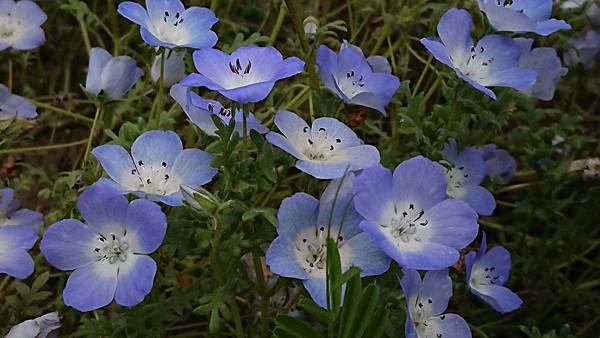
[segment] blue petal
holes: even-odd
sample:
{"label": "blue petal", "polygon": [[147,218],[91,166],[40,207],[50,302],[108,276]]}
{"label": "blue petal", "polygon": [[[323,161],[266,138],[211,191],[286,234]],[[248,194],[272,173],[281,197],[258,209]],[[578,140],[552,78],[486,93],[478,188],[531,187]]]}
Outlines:
{"label": "blue petal", "polygon": [[476,262],[477,266],[491,267],[495,267],[495,272],[499,277],[496,284],[502,285],[508,280],[510,272],[511,266],[511,257],[509,252],[504,247],[500,246],[495,246],[490,249],[485,255]]}
{"label": "blue petal", "polygon": [[403,162],[395,168],[393,175],[393,181],[394,199],[397,205],[402,205],[408,202],[413,202],[423,209],[428,209],[446,198],[446,177],[441,167],[434,162],[421,156],[417,156]]}
{"label": "blue petal", "polygon": [[327,161],[307,161],[301,160],[296,162],[296,168],[316,178],[321,179],[336,179],[341,177],[349,170],[347,169],[351,167],[349,163],[345,162],[338,163],[334,163]]}
{"label": "blue petal", "polygon": [[142,302],[146,295],[150,294],[157,268],[155,261],[151,258],[145,255],[129,255],[127,259],[124,263],[119,264],[119,270],[115,293],[115,302],[123,306],[132,307]]}
{"label": "blue petal", "polygon": [[503,286],[493,285],[489,285],[487,286],[478,288],[474,293],[479,296],[495,310],[501,313],[511,312],[519,308],[523,303],[519,296],[513,292],[509,289]]}
{"label": "blue petal", "polygon": [[486,15],[491,24],[496,30],[501,31],[524,32],[530,32],[536,29],[536,21],[526,15],[525,13],[502,6],[497,6],[494,1],[479,1],[480,8]]}
{"label": "blue petal", "polygon": [[119,4],[117,11],[119,14],[131,21],[143,27],[148,27],[150,19],[146,10],[146,9],[139,4],[133,2],[127,1]]}
{"label": "blue petal", "polygon": [[305,62],[300,59],[296,57],[290,57],[283,60],[280,67],[279,71],[273,79],[274,80],[278,80],[290,77],[302,72],[304,69]]}
{"label": "blue petal", "polygon": [[468,203],[475,211],[481,215],[489,216],[494,212],[496,205],[495,199],[493,195],[485,188],[481,186],[477,185],[467,185],[459,188],[455,188],[452,197],[462,200]]}
{"label": "blue petal", "polygon": [[96,261],[97,259],[93,252],[94,246],[97,241],[98,234],[93,228],[74,219],[66,219],[51,225],[45,232],[40,244],[40,248],[46,260],[53,266],[61,270],[73,270],[84,266]]}
{"label": "blue petal", "polygon": [[320,45],[317,50],[316,55],[316,62],[319,67],[319,71],[320,77],[323,82],[324,86],[330,90],[336,92],[336,87],[333,78],[334,74],[337,74],[337,54],[326,46],[324,45]]}
{"label": "blue petal", "polygon": [[113,100],[121,98],[139,79],[143,75],[143,71],[137,67],[136,61],[130,57],[126,56],[120,56],[111,59],[106,65],[102,72],[101,78],[102,88],[105,92],[109,100]]}
{"label": "blue petal", "polygon": [[293,156],[297,158],[304,158],[305,156],[298,151],[295,147],[290,141],[290,140],[279,134],[274,132],[269,132],[266,136],[266,140],[270,143],[283,150]]}
{"label": "blue petal", "polygon": [[183,3],[179,0],[146,0],[146,5],[149,17],[152,22],[160,23],[163,18],[165,12],[167,11],[173,15],[178,12],[182,14],[185,10]]}
{"label": "blue petal", "polygon": [[462,201],[454,199],[447,199],[428,209],[425,214],[429,223],[422,231],[428,233],[429,240],[460,250],[469,244],[476,238],[478,231],[477,215],[471,207]]}
{"label": "blue petal", "polygon": [[[329,225],[331,220],[331,225],[337,235],[341,224],[342,236],[348,239],[360,232],[358,225],[363,219],[356,211],[353,205],[353,198],[352,187],[355,180],[353,173],[348,173],[345,177],[331,181],[321,196],[317,224],[322,225]],[[335,203],[335,208],[333,214],[332,211]]]}
{"label": "blue petal", "polygon": [[315,277],[304,280],[303,284],[306,289],[309,293],[314,302],[318,304],[321,308],[327,308],[327,301],[326,282],[326,278],[321,278]]}
{"label": "blue petal", "polygon": [[19,40],[13,41],[12,46],[14,49],[21,50],[28,50],[36,48],[44,44],[45,40],[45,34],[42,28],[35,26],[29,26],[20,29],[22,30],[19,33]]}
{"label": "blue petal", "polygon": [[118,191],[112,189],[105,185],[96,185],[86,188],[77,201],[77,206],[82,216],[91,227],[106,237],[111,233],[124,235],[125,231],[124,223],[129,205],[127,199]]}
{"label": "blue petal", "polygon": [[354,131],[342,122],[334,118],[326,117],[316,118],[312,125],[311,132],[311,138],[315,139],[319,137],[323,130],[327,132],[327,136],[333,139],[340,139],[337,145],[337,148],[353,147],[362,144],[362,142],[358,137]]}
{"label": "blue petal", "polygon": [[29,26],[39,26],[43,24],[47,19],[47,15],[43,11],[35,2],[31,1],[18,1],[14,2],[14,6],[11,11],[11,13],[14,17],[18,17],[27,21],[22,24]]}
{"label": "blue petal", "polygon": [[102,78],[102,74],[103,70],[111,59],[112,59],[112,55],[104,49],[97,47],[90,49],[90,56],[87,76],[86,80],[85,87],[87,91],[95,96],[99,95],[103,87]]}
{"label": "blue petal", "polygon": [[482,82],[482,85],[487,86],[497,86],[510,87],[519,90],[525,89],[531,87],[536,81],[538,74],[535,70],[528,69],[515,67],[498,72],[492,74]]}
{"label": "blue petal", "polygon": [[386,214],[392,207],[393,200],[392,189],[392,174],[390,170],[379,165],[366,169],[356,177],[353,189],[355,194],[354,201],[356,210],[369,221],[381,224],[388,221]]}
{"label": "blue petal", "polygon": [[410,315],[408,311],[406,312],[405,329],[405,338],[418,338],[417,334],[416,333],[413,321],[410,317]]}
{"label": "blue petal", "polygon": [[434,316],[441,314],[447,309],[449,301],[452,295],[452,281],[448,274],[448,269],[432,271],[427,272],[424,277],[419,291],[419,295],[422,300],[427,300],[427,302],[423,302],[424,312],[428,313]]}
{"label": "blue petal", "polygon": [[463,74],[460,70],[455,70],[457,75],[460,78],[464,80],[471,85],[471,86],[480,91],[494,100],[496,100],[496,96],[495,93],[491,90],[482,85],[476,81]]}
{"label": "blue petal", "polygon": [[281,204],[277,214],[278,222],[278,234],[288,239],[293,240],[297,237],[297,235],[309,228],[316,228],[319,208],[319,202],[313,197],[304,193],[297,193],[292,196],[284,199]]}
{"label": "blue petal", "polygon": [[458,315],[450,313],[434,317],[427,320],[428,327],[425,331],[427,337],[461,338],[471,338],[472,336],[469,326],[463,318]]}
{"label": "blue petal", "polygon": [[[217,49],[207,49],[196,50],[193,54],[193,58],[194,64],[198,72],[212,82],[219,85],[221,89],[223,86],[230,77],[233,76],[228,65],[229,61],[229,55]],[[214,85],[208,88],[214,90]],[[190,86],[187,84],[182,83],[184,86]],[[186,82],[185,78],[183,82]]]}
{"label": "blue petal", "polygon": [[407,305],[408,306],[414,305],[416,299],[420,290],[422,281],[418,271],[410,269],[402,268],[403,275],[400,280],[400,284],[404,294]]}
{"label": "blue petal", "polygon": [[18,279],[22,279],[26,278],[34,272],[34,264],[33,260],[27,251],[32,248],[37,239],[37,235],[33,229],[15,226],[4,226],[0,228],[0,273],[5,273]]}
{"label": "blue petal", "polygon": [[440,19],[437,28],[438,33],[445,48],[446,56],[442,53],[442,47],[431,41],[426,40],[427,44],[422,40],[421,41],[427,48],[439,61],[444,63],[451,67],[452,61],[444,59],[449,57],[456,63],[464,62],[469,56],[469,51],[473,43],[470,33],[473,25],[471,16],[467,11],[462,9],[452,8],[445,13]]}
{"label": "blue petal", "polygon": [[214,46],[218,39],[217,35],[212,31],[210,29],[213,25],[219,21],[211,10],[207,8],[197,7],[191,7],[185,11],[182,16],[185,18],[185,22],[181,28],[187,32],[187,38],[178,45],[196,49],[210,48]]}
{"label": "blue petal", "polygon": [[464,181],[464,184],[469,185],[479,185],[486,175],[486,166],[483,158],[483,154],[480,150],[473,147],[465,147],[462,152],[456,154],[454,149],[454,154],[451,154],[451,150],[445,146],[441,153],[447,156],[452,164],[457,168],[463,167],[461,172],[467,175]]}
{"label": "blue petal", "polygon": [[171,168],[173,165],[177,156],[183,151],[183,146],[179,137],[176,133],[169,131],[152,130],[145,132],[134,141],[131,149],[131,153],[135,164],[139,164],[140,160],[144,166],[152,166],[158,168],[162,166],[162,162],[166,162],[166,168]]}
{"label": "blue petal", "polygon": [[433,56],[439,61],[452,68],[456,67],[450,59],[446,47],[442,43],[424,38],[423,37],[420,41],[426,48],[432,56]]}
{"label": "blue petal", "polygon": [[16,225],[20,226],[29,227],[37,231],[43,223],[43,216],[41,213],[27,209],[20,209],[10,215],[10,219],[8,223],[1,225],[3,226],[12,225]]}
{"label": "blue petal", "polygon": [[573,27],[564,21],[564,20],[551,19],[539,22],[538,22],[533,32],[543,36],[547,36],[559,30],[569,30]]}
{"label": "blue petal", "polygon": [[92,311],[105,306],[112,302],[114,297],[117,283],[118,270],[119,264],[110,264],[105,260],[89,264],[74,271],[68,278],[65,289],[63,291],[63,298],[65,305],[70,306],[82,312]]}
{"label": "blue petal", "polygon": [[308,275],[299,262],[295,254],[296,249],[293,240],[282,236],[277,236],[271,243],[266,253],[266,263],[272,272],[278,275],[290,278],[303,279],[307,279]]}
{"label": "blue petal", "polygon": [[[310,128],[306,122],[300,117],[294,113],[289,111],[283,110],[279,110],[276,115],[274,122],[277,127],[286,138],[293,144],[299,144],[305,142],[309,135],[307,134]],[[303,158],[295,155],[293,155],[299,158]]]}
{"label": "blue petal", "polygon": [[125,223],[127,232],[125,238],[129,245],[131,252],[138,254],[149,254],[158,249],[164,238],[167,227],[166,216],[158,205],[147,200],[139,199],[132,201],[127,212]]}
{"label": "blue petal", "polygon": [[382,56],[378,55],[374,55],[367,58],[367,61],[371,67],[374,73],[375,72],[381,72],[391,74],[392,70],[391,66],[386,58]]}
{"label": "blue petal", "polygon": [[138,176],[132,173],[136,168],[131,156],[122,146],[116,145],[102,145],[93,149],[91,153],[100,163],[104,170],[109,176],[126,190],[135,190],[139,182]]}
{"label": "blue petal", "polygon": [[184,184],[196,189],[205,184],[211,181],[216,174],[218,170],[210,166],[213,156],[208,153],[198,149],[186,149],[178,154],[172,167],[171,174],[174,178],[179,178],[182,184]]}
{"label": "blue petal", "polygon": [[[4,211],[6,213],[10,212],[13,207],[15,210],[19,206],[17,201],[14,200],[14,190],[11,188],[3,188],[1,189],[0,190],[0,210]],[[0,86],[0,91],[1,89],[1,84]]]}
{"label": "blue petal", "polygon": [[168,48],[178,47],[177,46],[171,43],[166,42],[162,41],[159,39],[145,27],[141,27],[140,30],[140,34],[142,38],[145,42],[151,46],[159,47],[160,46]]}
{"label": "blue petal", "polygon": [[[529,96],[544,100],[552,100],[555,90],[556,85],[562,76],[568,72],[567,68],[562,67],[560,59],[553,48],[536,48],[531,51],[525,46],[520,61],[520,66],[524,68],[535,70],[538,74],[537,80],[534,85],[521,91]],[[518,44],[520,39],[515,39]]]}
{"label": "blue petal", "polygon": [[344,245],[344,249],[349,250],[351,254],[351,256],[348,263],[353,266],[358,266],[361,270],[360,276],[370,276],[379,275],[385,272],[389,269],[391,260],[390,257],[380,250],[378,246],[373,242],[367,234],[363,232],[350,238]]}
{"label": "blue petal", "polygon": [[217,128],[211,118],[212,114],[207,110],[208,104],[214,104],[218,102],[206,100],[192,92],[190,88],[177,84],[176,84],[171,87],[170,92],[171,97],[178,103],[191,121],[202,130],[209,135],[214,136],[216,135]]}
{"label": "blue petal", "polygon": [[247,103],[253,103],[261,101],[267,97],[273,88],[275,83],[273,81],[269,82],[256,83],[244,86],[231,89],[225,89],[219,90],[220,94],[232,100],[242,104]]}

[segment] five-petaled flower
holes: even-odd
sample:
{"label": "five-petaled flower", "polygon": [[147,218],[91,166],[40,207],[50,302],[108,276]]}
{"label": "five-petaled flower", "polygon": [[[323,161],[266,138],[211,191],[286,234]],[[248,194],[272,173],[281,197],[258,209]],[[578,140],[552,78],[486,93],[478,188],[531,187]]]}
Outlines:
{"label": "five-petaled flower", "polygon": [[39,212],[23,208],[19,209],[20,203],[14,199],[14,191],[10,188],[0,189],[0,227],[9,226],[17,226],[28,227],[36,231],[38,230],[43,223],[43,215]]}
{"label": "five-petaled flower", "polygon": [[422,280],[418,271],[407,269],[403,269],[404,274],[400,282],[407,304],[407,316],[405,324],[405,334],[406,338],[446,338],[451,337],[470,338],[472,335],[468,325],[463,318],[456,314],[449,313],[445,314],[450,299],[452,295],[452,281],[448,275],[448,270],[428,271]]}
{"label": "five-petaled flower", "polygon": [[484,231],[480,248],[478,252],[471,252],[465,256],[465,262],[467,277],[467,283],[469,290],[487,303],[495,310],[502,313],[510,312],[519,308],[522,304],[521,298],[509,289],[503,286],[508,281],[511,265],[511,259],[510,254],[504,247],[496,246],[491,249],[486,253],[486,235]]}
{"label": "five-petaled flower", "polygon": [[[189,88],[177,84],[171,87],[170,93],[171,97],[177,101],[193,124],[194,124],[209,135],[215,136],[218,129],[211,116],[217,116],[224,124],[228,125],[233,117],[235,122],[235,131],[244,136],[243,129],[243,111],[237,108],[234,115],[231,108],[226,108],[219,101],[205,99],[196,94]],[[248,133],[252,129],[262,134],[269,131],[252,113],[249,113],[247,120]]]}
{"label": "five-petaled flower", "polygon": [[197,72],[189,75],[179,84],[190,87],[204,87],[218,92],[229,99],[243,104],[258,102],[266,98],[271,91],[276,81],[301,73],[304,67],[304,62],[296,57],[291,57],[284,59],[279,51],[272,47],[243,46],[239,48],[230,55],[215,49],[204,49],[193,52],[193,59]]}
{"label": "five-petaled flower", "polygon": [[519,61],[520,67],[535,70],[538,74],[537,79],[534,85],[521,91],[523,93],[528,96],[543,100],[548,101],[553,99],[556,86],[561,77],[567,74],[568,69],[563,67],[555,49],[547,47],[542,47],[531,49],[534,39],[517,38],[513,40],[521,47],[521,55]]}
{"label": "five-petaled flower", "polygon": [[138,68],[135,60],[128,56],[122,56],[114,57],[107,51],[99,47],[91,48],[88,72],[85,85],[86,91],[97,97],[102,91],[108,100],[115,100],[121,98],[139,79],[143,74],[142,68]]}
{"label": "five-petaled flower", "polygon": [[486,166],[486,175],[496,182],[501,184],[505,184],[509,182],[515,174],[517,165],[515,159],[506,150],[497,148],[496,144],[488,144],[478,148],[482,153]]}
{"label": "five-petaled flower", "polygon": [[182,205],[183,197],[180,190],[180,185],[187,185],[194,189],[211,181],[217,172],[216,168],[209,167],[213,156],[201,150],[192,148],[184,150],[181,140],[177,134],[171,131],[164,131],[154,130],[143,133],[133,143],[131,150],[131,155],[120,145],[102,145],[92,150],[92,154],[98,159],[104,169],[113,181],[101,179],[104,183],[109,183],[117,189],[125,193],[133,193],[141,197],[156,201],[160,201],[168,205],[175,206]]}
{"label": "five-petaled flower", "polygon": [[[385,116],[387,116],[385,108],[389,103],[400,85],[400,80],[389,72],[373,68],[358,47],[350,45],[340,50],[339,55],[322,44],[317,50],[316,57],[317,63],[319,67],[320,77],[326,88],[335,93],[343,100],[348,103],[369,107],[379,111]],[[382,62],[378,59],[370,59],[377,64]]]}
{"label": "five-petaled flower", "polygon": [[44,234],[40,248],[48,263],[61,270],[74,270],[67,281],[63,294],[64,303],[82,312],[95,310],[111,303],[113,299],[119,304],[125,306],[134,306],[141,302],[151,290],[156,271],[156,262],[147,255],[158,249],[162,242],[167,228],[166,217],[157,204],[144,199],[139,199],[129,203],[125,197],[109,185],[99,183],[86,189],[78,199],[77,206],[86,224],[74,219],[65,219],[50,226]]}
{"label": "five-petaled flower", "polygon": [[522,51],[517,44],[509,36],[493,35],[488,35],[484,37],[475,45],[470,35],[473,23],[470,14],[465,10],[453,8],[446,12],[441,18],[438,24],[437,29],[441,42],[431,40],[423,37],[420,41],[436,59],[453,69],[459,77],[467,82],[472,86],[495,100],[497,95],[486,87],[495,86],[509,87],[520,90],[530,87],[535,83],[537,76],[536,71],[519,67],[519,59]]}
{"label": "five-petaled flower", "polygon": [[11,47],[18,50],[30,50],[41,46],[45,41],[45,34],[40,26],[47,20],[47,16],[35,2],[27,0],[23,0],[15,2],[14,0],[0,0],[0,51],[4,50]]}
{"label": "five-petaled flower", "polygon": [[522,33],[527,32],[532,32],[544,36],[546,36],[562,29],[571,29],[571,26],[562,20],[550,19],[553,4],[553,0],[478,0],[478,4],[480,9],[487,17],[491,24],[496,30]]}
{"label": "five-petaled flower", "polygon": [[379,275],[388,270],[391,261],[357,226],[363,219],[354,209],[352,198],[353,173],[342,178],[331,182],[319,200],[305,193],[297,193],[283,200],[278,212],[278,236],[271,244],[266,253],[266,261],[272,271],[279,275],[303,280],[304,285],[315,302],[323,308],[327,307],[326,278],[327,249],[326,240],[329,236],[337,242],[343,272],[353,266],[361,268],[361,276]]}
{"label": "five-petaled flower", "polygon": [[183,3],[179,0],[146,0],[147,10],[139,4],[128,1],[119,4],[117,12],[140,26],[140,33],[143,40],[151,46],[160,46],[169,48],[180,47],[199,49],[213,47],[218,40],[217,36],[210,28],[219,21],[211,10],[203,7],[192,7],[185,9]]}
{"label": "five-petaled flower", "polygon": [[447,184],[447,193],[451,197],[465,201],[476,211],[482,215],[491,215],[496,207],[496,203],[493,195],[485,188],[480,185],[483,180],[486,176],[486,164],[484,160],[482,151],[473,147],[466,147],[459,154],[456,140],[450,139],[442,151],[449,163],[450,169],[446,170]]}
{"label": "five-petaled flower", "polygon": [[379,163],[380,157],[378,150],[370,145],[365,145],[351,129],[343,123],[334,118],[324,117],[316,119],[310,127],[302,118],[292,112],[281,110],[275,115],[275,123],[283,135],[273,132],[269,132],[266,137],[268,141],[297,158],[296,167],[301,170],[319,179],[334,179],[342,177],[346,171],[354,171],[371,167]]}
{"label": "five-petaled flower", "polygon": [[17,95],[11,94],[7,87],[1,84],[0,85],[0,120],[5,120],[14,118],[23,119],[23,118],[28,119],[37,117],[36,106],[28,100],[22,97]]}
{"label": "five-petaled flower", "polygon": [[459,259],[459,250],[471,243],[478,233],[477,214],[468,204],[460,200],[447,198],[447,188],[446,179],[442,167],[436,163],[421,156],[417,156],[401,163],[393,172],[381,166],[377,166],[364,170],[356,179],[354,186],[356,210],[367,220],[360,223],[360,228],[367,232],[383,251],[403,267],[414,269],[434,270],[449,267]]}

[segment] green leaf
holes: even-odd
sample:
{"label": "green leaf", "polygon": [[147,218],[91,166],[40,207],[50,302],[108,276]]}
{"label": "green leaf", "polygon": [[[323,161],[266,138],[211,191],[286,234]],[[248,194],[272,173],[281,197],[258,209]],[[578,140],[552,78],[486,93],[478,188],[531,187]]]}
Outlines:
{"label": "green leaf", "polygon": [[385,329],[389,323],[389,319],[390,311],[386,308],[382,307],[377,310],[373,319],[368,327],[367,326],[366,332],[368,332],[370,338],[378,338],[384,335]]}
{"label": "green leaf", "polygon": [[324,323],[328,323],[331,319],[332,313],[328,311],[323,309],[319,306],[313,301],[311,299],[303,298],[297,304],[307,313],[314,317],[318,320]]}
{"label": "green leaf", "polygon": [[322,336],[315,331],[311,325],[305,322],[287,315],[281,315],[276,318],[276,326],[292,337],[303,338],[319,338]]}
{"label": "green leaf", "polygon": [[356,321],[355,328],[357,328],[353,331],[357,337],[361,337],[364,333],[370,322],[373,317],[375,309],[379,300],[379,288],[371,284],[362,292],[360,303],[358,307],[359,311],[356,317],[361,319],[358,321]]}
{"label": "green leaf", "polygon": [[359,309],[358,306],[361,299],[361,288],[360,269],[353,267],[342,276],[342,280],[346,276],[351,276],[346,287],[344,298],[344,303],[341,314],[339,331],[338,336],[343,337],[354,337],[353,328],[357,313]]}
{"label": "green leaf", "polygon": [[48,270],[37,277],[35,281],[33,283],[31,288],[33,292],[36,292],[40,290],[47,282],[49,278],[49,274]]}
{"label": "green leaf", "polygon": [[341,278],[342,272],[341,263],[337,243],[331,238],[327,238],[326,243],[327,256],[326,259],[327,282],[328,290],[328,304],[332,310],[336,311],[341,305],[341,295],[342,297],[341,287],[335,288],[337,281]]}

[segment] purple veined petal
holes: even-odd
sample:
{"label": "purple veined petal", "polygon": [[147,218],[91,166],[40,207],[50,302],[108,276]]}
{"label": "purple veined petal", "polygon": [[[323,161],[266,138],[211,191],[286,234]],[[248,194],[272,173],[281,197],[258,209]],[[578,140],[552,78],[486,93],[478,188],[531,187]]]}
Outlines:
{"label": "purple veined petal", "polygon": [[296,149],[294,144],[291,143],[289,139],[285,138],[283,135],[273,132],[269,132],[266,136],[266,140],[270,143],[283,150],[293,156],[297,158],[305,158],[305,156]]}
{"label": "purple veined petal", "polygon": [[87,76],[85,86],[86,90],[90,93],[96,96],[100,94],[100,93],[103,88],[102,78],[102,74],[103,70],[111,59],[112,59],[112,55],[104,49],[97,47],[90,49],[90,57]]}
{"label": "purple veined petal", "polygon": [[213,156],[206,152],[198,149],[185,149],[179,153],[172,167],[171,172],[172,179],[180,181],[180,184],[185,184],[195,189],[211,181],[213,177],[217,174],[218,170],[217,168],[210,167]]}
{"label": "purple veined petal", "polygon": [[278,275],[290,278],[303,279],[307,279],[309,276],[298,261],[299,258],[295,255],[296,250],[294,242],[295,238],[293,239],[282,236],[277,236],[271,243],[266,253],[266,263],[272,272]]}
{"label": "purple veined petal", "polygon": [[117,10],[120,15],[137,24],[143,27],[148,27],[150,24],[150,19],[146,10],[144,7],[137,3],[129,1],[126,1],[119,4]]}
{"label": "purple veined petal", "polygon": [[446,198],[446,188],[447,186],[445,174],[440,166],[434,162],[421,156],[417,156],[403,162],[395,168],[393,175],[393,196],[395,203],[402,206],[408,202],[416,203],[420,209],[428,209]]}
{"label": "purple veined petal", "polygon": [[421,230],[429,240],[460,250],[468,245],[476,238],[479,228],[477,222],[478,217],[475,211],[466,203],[462,201],[454,199],[446,199],[426,211],[425,215],[429,224]]}
{"label": "purple veined petal", "polygon": [[452,189],[449,193],[452,197],[462,200],[468,203],[478,214],[487,216],[492,215],[494,210],[496,206],[496,202],[494,196],[485,188],[481,186],[477,185],[467,185]]}
{"label": "purple veined petal", "polygon": [[39,26],[43,24],[47,19],[47,15],[43,11],[36,3],[32,1],[20,1],[14,2],[14,7],[10,13],[16,17],[23,18],[26,22],[27,25],[35,26]]}
{"label": "purple veined petal", "polygon": [[27,26],[22,28],[17,39],[13,40],[12,45],[13,48],[19,50],[28,50],[36,48],[44,44],[45,40],[45,34],[42,28],[38,26]]}
{"label": "purple veined petal", "polygon": [[0,273],[5,273],[18,279],[22,279],[26,278],[32,274],[34,270],[34,262],[27,250],[31,249],[34,244],[37,240],[37,235],[33,229],[15,226],[4,226],[0,228]]}
{"label": "purple veined petal", "polygon": [[15,225],[20,226],[29,227],[37,231],[43,223],[43,215],[39,212],[27,209],[20,209],[11,214],[10,215],[10,219],[5,222],[5,224],[0,224],[0,226],[6,226]]}
{"label": "purple veined petal", "polygon": [[319,71],[321,80],[326,88],[332,91],[336,91],[336,87],[334,83],[334,74],[337,74],[337,54],[326,46],[324,45],[320,45],[317,50],[316,55],[316,62],[319,67]]}
{"label": "purple veined petal", "polygon": [[450,313],[430,318],[427,321],[427,326],[425,330],[425,336],[430,337],[459,338],[471,338],[472,336],[469,326],[463,318],[458,315]]}
{"label": "purple veined petal", "polygon": [[509,289],[503,286],[493,285],[485,285],[487,286],[482,286],[474,290],[474,294],[478,295],[496,311],[502,313],[508,313],[520,308],[523,302],[518,295]]}
{"label": "purple veined petal", "polygon": [[171,131],[152,130],[145,132],[138,137],[133,143],[131,150],[132,157],[136,166],[145,168],[152,167],[158,168],[162,167],[171,169],[178,154],[183,151],[183,145],[178,135]]}
{"label": "purple veined petal", "polygon": [[177,12],[182,13],[186,10],[185,9],[183,3],[179,0],[146,0],[146,4],[148,15],[152,23],[156,24],[161,22],[166,14],[164,13],[167,12],[171,15],[176,15]]}
{"label": "purple veined petal", "polygon": [[159,206],[155,203],[143,199],[139,199],[131,202],[128,209],[125,222],[127,232],[124,239],[129,245],[129,251],[135,254],[149,254],[158,249],[162,242],[166,233],[167,225],[166,217]]}
{"label": "purple veined petal", "polygon": [[40,243],[40,248],[46,260],[53,266],[61,270],[70,270],[79,268],[87,265],[97,260],[94,250],[97,246],[99,234],[92,227],[77,220],[71,219],[66,219],[53,224],[46,230]]}
{"label": "purple veined petal", "polygon": [[91,154],[99,161],[103,168],[110,177],[126,190],[136,190],[140,182],[137,173],[137,169],[132,158],[126,150],[122,146],[116,145],[103,145],[97,147],[92,150]]}
{"label": "purple veined petal", "polygon": [[105,260],[101,260],[87,265],[77,269],[69,276],[63,294],[63,298],[65,305],[71,306],[79,311],[84,312],[95,310],[105,306],[111,303],[114,297],[117,284],[117,280],[119,264],[110,264]]}
{"label": "purple veined petal", "polygon": [[118,191],[112,189],[106,185],[96,185],[86,188],[77,201],[77,207],[85,221],[97,232],[106,237],[112,233],[122,236],[125,232],[125,227],[124,223],[129,205],[127,199]]}
{"label": "purple veined petal", "polygon": [[468,51],[474,43],[470,35],[473,24],[471,16],[467,11],[462,9],[452,8],[441,17],[437,27],[437,31],[439,35],[444,47],[440,46],[441,44],[425,39],[420,40],[432,54],[440,61],[454,69],[453,63],[464,63],[469,57]]}
{"label": "purple veined petal", "polygon": [[327,301],[326,282],[326,278],[313,277],[307,279],[303,281],[304,286],[310,295],[313,301],[318,305],[323,308],[327,308]]}
{"label": "purple veined petal", "polygon": [[109,60],[102,72],[101,77],[102,89],[106,92],[108,99],[113,100],[121,98],[139,79],[143,73],[141,69],[137,67],[136,62],[134,59],[128,56],[119,56]]}
{"label": "purple veined petal", "polygon": [[140,303],[144,300],[145,296],[149,294],[152,288],[157,268],[156,262],[148,256],[144,255],[138,255],[134,254],[128,256],[127,260],[121,264],[119,264],[119,268],[114,299],[117,304],[124,306],[131,307]]}
{"label": "purple veined petal", "polygon": [[350,238],[340,249],[340,255],[342,255],[342,248],[346,251],[350,253],[350,257],[346,260],[350,262],[352,266],[358,266],[361,270],[360,276],[372,276],[381,274],[385,272],[389,269],[391,261],[390,257],[385,254],[370,238],[366,233],[362,232]]}
{"label": "purple veined petal", "polygon": [[292,196],[284,199],[281,204],[277,214],[278,222],[277,230],[279,235],[290,240],[294,240],[301,233],[307,229],[312,228],[316,228],[319,208],[319,201],[310,195],[303,193],[297,193]]}
{"label": "purple veined petal", "polygon": [[379,165],[364,170],[357,176],[353,187],[355,208],[361,215],[371,222],[382,224],[388,221],[386,214],[393,209],[393,184],[392,171]]}
{"label": "purple veined petal", "polygon": [[422,302],[422,306],[418,305],[424,313],[428,314],[428,318],[442,314],[447,309],[449,301],[452,295],[452,281],[448,274],[448,269],[443,270],[439,270],[429,271],[425,273],[419,292],[419,296],[418,301]]}

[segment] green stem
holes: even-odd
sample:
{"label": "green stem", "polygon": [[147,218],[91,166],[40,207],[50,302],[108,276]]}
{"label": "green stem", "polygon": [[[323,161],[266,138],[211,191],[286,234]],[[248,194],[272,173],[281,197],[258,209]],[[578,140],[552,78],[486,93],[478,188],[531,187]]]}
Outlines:
{"label": "green stem", "polygon": [[521,183],[505,187],[497,190],[496,193],[499,194],[505,192],[511,191],[518,190],[532,186],[536,184],[536,182],[529,182],[525,183]]}
{"label": "green stem", "polygon": [[0,155],[16,153],[34,152],[39,151],[44,151],[64,148],[76,146],[85,144],[88,142],[88,138],[77,141],[68,143],[56,144],[44,146],[29,147],[19,148],[14,149],[0,150]]}
{"label": "green stem", "polygon": [[10,92],[12,93],[13,87],[13,63],[9,53],[8,62],[8,87]]}
{"label": "green stem", "polygon": [[87,26],[84,20],[78,16],[76,16],[79,24],[82,36],[86,50],[89,56],[91,49],[91,44],[88,33]]}
{"label": "green stem", "polygon": [[34,100],[29,100],[38,107],[46,109],[63,115],[68,116],[74,119],[91,124],[95,121],[91,118],[77,114],[67,110],[61,108],[55,107],[49,104]]}
{"label": "green stem", "polygon": [[213,271],[215,278],[217,282],[216,284],[220,284],[222,282],[221,277],[221,265],[218,260],[218,256],[219,250],[222,234],[222,226],[216,217],[217,216],[212,216],[214,231],[215,233],[211,250],[209,254],[209,260],[211,268]]}
{"label": "green stem", "polygon": [[158,83],[159,86],[156,98],[155,99],[155,103],[151,118],[149,122],[150,123],[154,122],[154,127],[158,128],[160,124],[160,114],[164,107],[164,97],[163,99],[164,91],[164,80],[165,62],[167,49],[165,47],[161,52],[160,75]]}
{"label": "green stem", "polygon": [[96,111],[91,130],[89,135],[85,152],[82,164],[83,168],[87,162],[88,157],[92,146],[93,140],[95,136],[97,125],[102,109],[102,104],[98,105]]}
{"label": "green stem", "polygon": [[282,2],[280,8],[278,15],[269,40],[269,45],[273,45],[278,35],[286,14],[286,7],[285,2]]}
{"label": "green stem", "polygon": [[7,275],[3,278],[3,279],[1,283],[0,284],[0,293],[5,288],[9,281],[11,277]]}
{"label": "green stem", "polygon": [[255,270],[257,281],[258,290],[261,295],[262,300],[261,305],[261,328],[266,336],[268,329],[269,325],[270,305],[270,298],[269,291],[265,276],[262,267],[262,263],[259,255],[252,253],[253,263]]}
{"label": "green stem", "polygon": [[[212,0],[210,6],[211,11],[213,11],[213,13],[217,13],[216,12],[218,8],[218,2],[220,1],[216,0]],[[233,1],[235,0],[231,0],[229,1]]]}
{"label": "green stem", "polygon": [[236,336],[239,338],[243,338],[245,337],[238,306],[235,297],[235,295],[232,295],[230,303],[232,317],[233,317],[235,329]]}

